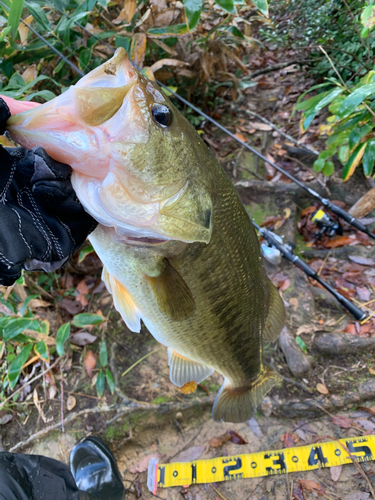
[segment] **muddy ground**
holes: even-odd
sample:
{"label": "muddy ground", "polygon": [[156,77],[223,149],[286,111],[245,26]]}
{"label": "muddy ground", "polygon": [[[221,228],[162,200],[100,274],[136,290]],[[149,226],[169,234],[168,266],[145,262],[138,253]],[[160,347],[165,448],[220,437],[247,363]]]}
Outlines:
{"label": "muddy ground", "polygon": [[[102,289],[92,297],[86,311],[94,312],[100,309],[109,319],[104,331],[110,350],[110,365],[116,381],[116,392],[112,396],[107,389],[102,399],[98,397],[82,364],[88,350],[98,351],[98,342],[82,348],[77,347],[60,371],[55,373],[58,394],[43,405],[44,423],[31,398],[13,407],[12,420],[0,426],[3,449],[26,453],[43,454],[67,462],[70,450],[78,439],[91,434],[98,435],[107,441],[114,451],[130,498],[153,498],[146,485],[147,472],[131,472],[140,461],[151,454],[159,454],[161,462],[173,461],[180,453],[187,459],[192,456],[192,447],[203,446],[199,459],[277,449],[375,432],[375,420],[372,414],[358,407],[375,407],[375,377],[368,369],[375,369],[375,361],[370,343],[361,348],[351,347],[341,354],[334,351],[326,355],[317,346],[317,338],[324,332],[343,332],[353,320],[332,297],[312,285],[302,272],[284,260],[279,266],[266,266],[269,277],[280,281],[280,275],[289,279],[280,289],[287,306],[287,328],[293,343],[288,365],[288,355],[278,342],[265,346],[265,360],[281,373],[285,380],[266,397],[252,421],[239,424],[214,423],[211,416],[212,403],[222,382],[221,376],[215,373],[191,395],[178,393],[169,381],[166,350],[158,345],[145,329],[139,334],[129,332],[113,307],[109,294]],[[245,205],[259,224],[270,216],[280,215],[285,220],[277,232],[296,244],[298,253],[308,260],[317,257],[349,262],[349,255],[374,258],[374,247],[362,244],[332,249],[315,249],[306,245],[296,230],[303,209],[312,204],[311,199],[300,189],[282,179],[272,182],[265,180],[265,166],[233,145],[227,155],[220,156],[223,136],[210,127],[207,139],[219,145],[214,151],[232,179]],[[167,499],[226,500],[307,499],[321,498],[356,500],[371,498],[371,485],[375,485],[375,467],[372,461],[361,466],[347,465],[334,473],[327,469],[222,483],[158,490],[157,497]],[[233,129],[240,118],[247,124],[246,108],[255,109],[285,126],[282,113],[286,113],[294,101],[286,93],[294,76],[293,69],[273,74],[269,89],[265,83],[248,91],[237,107],[236,116],[227,113],[224,121]],[[338,174],[329,187],[330,193],[311,174],[311,168],[301,168],[299,172],[312,187],[332,199],[345,201],[350,207],[369,187],[360,174],[343,186]],[[88,256],[82,265],[72,264],[69,272],[84,275],[95,281],[100,275],[100,267],[93,256]],[[268,151],[278,140],[271,131],[256,130],[246,138],[255,145]],[[222,436],[227,430],[236,431],[247,444],[239,445],[228,441],[216,448],[209,445],[210,438]],[[312,481],[322,489],[305,488],[303,494],[299,492],[300,479]],[[298,332],[308,350],[305,355],[293,340]],[[346,416],[351,423],[339,426],[331,415]],[[56,307],[50,311],[40,310],[42,315],[67,315]],[[144,356],[157,350],[122,377],[122,373]],[[74,396],[76,405],[69,411],[67,406],[69,396]],[[358,337],[370,342],[373,337],[371,332]],[[327,389],[326,395],[316,388],[319,383]],[[295,373],[298,362],[307,369]],[[61,410],[61,385],[63,385],[63,414]],[[43,386],[38,388],[43,402]],[[281,83],[276,88],[275,79]]]}

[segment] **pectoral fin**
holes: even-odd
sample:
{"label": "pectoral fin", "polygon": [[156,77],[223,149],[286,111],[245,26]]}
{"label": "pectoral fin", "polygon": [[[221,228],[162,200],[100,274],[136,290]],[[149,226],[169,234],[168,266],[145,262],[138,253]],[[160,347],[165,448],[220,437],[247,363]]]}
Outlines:
{"label": "pectoral fin", "polygon": [[268,342],[272,342],[277,339],[285,323],[285,310],[282,298],[281,297],[276,289],[273,284],[269,280],[269,288],[270,298],[268,314],[265,323],[263,334],[263,339]]}
{"label": "pectoral fin", "polygon": [[214,373],[214,369],[205,365],[193,361],[181,355],[172,349],[168,347],[168,362],[170,369],[170,378],[172,383],[177,386],[181,387],[190,382],[196,382],[197,385]]}
{"label": "pectoral fin", "polygon": [[172,266],[165,258],[163,271],[157,277],[145,276],[153,292],[160,310],[172,319],[177,321],[186,319],[192,315],[196,307],[194,299],[189,288],[181,276]]}
{"label": "pectoral fin", "polygon": [[108,273],[107,269],[103,266],[102,278],[105,283],[108,290],[113,295],[114,304],[116,309],[121,315],[128,328],[133,332],[140,332],[141,327],[140,318],[140,314],[131,296],[127,290],[118,280]]}

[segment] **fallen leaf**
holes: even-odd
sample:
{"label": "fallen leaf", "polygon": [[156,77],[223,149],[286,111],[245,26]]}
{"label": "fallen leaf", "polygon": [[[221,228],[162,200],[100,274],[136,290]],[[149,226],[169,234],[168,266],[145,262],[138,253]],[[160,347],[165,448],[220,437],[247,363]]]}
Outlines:
{"label": "fallen leaf", "polygon": [[336,248],[341,246],[345,246],[350,244],[354,242],[356,240],[352,238],[345,236],[339,236],[341,237],[337,237],[327,242],[325,246],[328,248]]}
{"label": "fallen leaf", "polygon": [[142,485],[139,479],[135,482],[134,488],[135,490],[136,497],[139,498],[142,496]]}
{"label": "fallen leaf", "polygon": [[241,133],[238,133],[234,134],[236,138],[243,142],[247,142],[247,138],[242,134]]}
{"label": "fallen leaf", "polygon": [[289,288],[290,284],[290,279],[287,277],[284,281],[280,283],[280,288],[282,291],[286,291]]}
{"label": "fallen leaf", "polygon": [[358,256],[353,256],[349,255],[349,259],[354,262],[362,265],[374,267],[375,265],[375,261],[374,259]]}
{"label": "fallen leaf", "polygon": [[154,73],[160,69],[164,66],[174,66],[179,67],[188,66],[189,64],[183,61],[176,59],[165,58],[159,60],[151,66],[150,65],[150,70]]}
{"label": "fallen leaf", "polygon": [[339,478],[342,471],[342,465],[336,465],[338,466],[334,466],[330,467],[330,471],[331,477],[334,482],[337,482]]}
{"label": "fallen leaf", "polygon": [[300,478],[299,482],[302,486],[305,489],[309,491],[314,491],[319,493],[324,494],[325,492],[324,488],[317,483],[311,480],[301,479]]}
{"label": "fallen leaf", "polygon": [[[287,432],[281,436],[280,439],[281,439],[283,443],[285,448],[295,447],[295,442],[292,435],[288,432]],[[295,436],[297,439],[298,441],[298,438],[299,437]]]}
{"label": "fallen leaf", "polygon": [[316,386],[317,390],[322,394],[329,394],[329,392],[326,386],[321,383],[318,383]]}
{"label": "fallen leaf", "polygon": [[183,451],[173,458],[173,462],[190,462],[198,459],[204,451],[205,450],[205,446],[195,446]]}
{"label": "fallen leaf", "polygon": [[80,346],[84,346],[90,344],[91,344],[96,341],[97,337],[85,331],[80,331],[82,332],[78,332],[71,334],[70,339],[71,343]]}
{"label": "fallen leaf", "polygon": [[144,472],[148,470],[148,466],[151,459],[155,458],[159,460],[163,457],[158,453],[154,453],[149,455],[148,455],[142,459],[137,463],[129,468],[129,472],[135,474]]}
{"label": "fallen leaf", "polygon": [[370,494],[366,492],[358,492],[354,493],[344,497],[344,500],[366,500],[370,498]]}
{"label": "fallen leaf", "polygon": [[273,128],[264,123],[258,122],[249,122],[248,125],[249,128],[253,128],[260,131],[271,131],[272,129]]}
{"label": "fallen leaf", "polygon": [[241,445],[247,444],[247,442],[238,434],[235,431],[229,430],[227,432],[230,436],[230,441],[234,443],[234,444]]}
{"label": "fallen leaf", "polygon": [[215,448],[217,448],[223,445],[223,444],[231,439],[231,436],[227,433],[225,433],[218,437],[214,437],[209,440],[209,443],[210,447]]}
{"label": "fallen leaf", "polygon": [[332,416],[331,419],[332,423],[342,428],[350,428],[352,425],[352,420],[346,417],[338,416]]}
{"label": "fallen leaf", "polygon": [[371,294],[371,293],[367,287],[363,286],[364,287],[358,286],[357,285],[356,289],[358,296],[361,301],[367,302],[370,300]]}
{"label": "fallen leaf", "polygon": [[194,381],[184,384],[182,387],[176,387],[177,390],[183,394],[190,394],[194,392],[197,388],[197,383]]}
{"label": "fallen leaf", "polygon": [[289,303],[293,308],[294,311],[296,311],[298,307],[299,303],[297,298],[292,298],[294,297],[290,298]]}
{"label": "fallen leaf", "polygon": [[93,373],[94,368],[95,370],[96,364],[96,357],[93,351],[91,350],[89,350],[86,354],[84,363],[88,376],[92,379],[94,374]]}
{"label": "fallen leaf", "polygon": [[257,421],[253,416],[248,422],[249,427],[259,440],[262,440],[263,436],[263,434],[258,422]]}
{"label": "fallen leaf", "polygon": [[76,398],[74,396],[70,395],[69,394],[67,401],[67,407],[68,411],[71,411],[76,405]]}
{"label": "fallen leaf", "polygon": [[305,500],[305,497],[303,491],[302,485],[299,483],[298,483],[296,488],[293,491],[292,495],[293,499],[298,500]]}
{"label": "fallen leaf", "polygon": [[290,217],[291,213],[291,209],[287,207],[287,208],[284,209],[284,218],[287,219]]}
{"label": "fallen leaf", "polygon": [[374,369],[370,367],[369,370],[369,372],[373,375],[375,375],[375,369]]}
{"label": "fallen leaf", "polygon": [[68,298],[63,298],[59,303],[58,301],[58,306],[72,315],[76,315],[77,313],[81,312],[83,308],[81,303],[76,300],[66,299]]}
{"label": "fallen leaf", "polygon": [[374,423],[370,421],[365,418],[359,418],[353,421],[356,422],[354,423],[361,425],[365,430],[370,431],[374,431],[375,429],[375,423]]}

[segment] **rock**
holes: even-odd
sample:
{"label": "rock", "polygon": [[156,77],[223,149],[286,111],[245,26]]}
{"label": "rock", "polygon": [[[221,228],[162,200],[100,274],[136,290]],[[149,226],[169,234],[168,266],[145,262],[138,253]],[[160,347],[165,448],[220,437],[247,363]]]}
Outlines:
{"label": "rock", "polygon": [[349,333],[337,332],[324,332],[315,336],[314,345],[319,352],[323,354],[337,354],[352,353],[354,349],[355,351],[363,350],[368,350],[375,349],[375,338],[359,337]]}
{"label": "rock", "polygon": [[310,369],[311,365],[311,361],[310,357],[305,354],[300,348],[296,342],[295,337],[288,331],[287,327],[284,327],[279,337],[279,345],[283,352],[287,361],[288,366],[290,370],[295,377],[301,377],[306,371]]}

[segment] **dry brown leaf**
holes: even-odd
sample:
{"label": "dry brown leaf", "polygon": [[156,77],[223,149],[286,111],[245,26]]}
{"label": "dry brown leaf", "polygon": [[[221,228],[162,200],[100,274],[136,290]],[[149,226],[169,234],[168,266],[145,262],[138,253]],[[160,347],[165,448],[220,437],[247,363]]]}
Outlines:
{"label": "dry brown leaf", "polygon": [[33,401],[36,407],[40,417],[41,417],[44,423],[47,423],[52,421],[53,419],[53,417],[47,418],[44,413],[42,408],[39,402],[39,398],[37,390],[37,388],[35,388],[33,392]]}
{"label": "dry brown leaf", "polygon": [[24,23],[25,23],[29,25],[31,24],[33,20],[33,16],[31,15],[30,15],[26,18],[25,18],[23,24],[22,21],[19,25],[18,30],[20,37],[21,45],[23,45],[23,46],[27,44],[27,38],[29,30],[29,29]]}
{"label": "dry brown leaf", "polygon": [[258,122],[249,122],[248,125],[250,128],[254,128],[259,131],[271,131],[272,129],[273,128],[264,123]]}
{"label": "dry brown leaf", "polygon": [[297,298],[291,298],[289,301],[289,303],[293,308],[294,311],[296,311],[298,307],[299,303]]}
{"label": "dry brown leaf", "polygon": [[22,332],[26,335],[38,341],[44,340],[47,346],[52,346],[56,344],[56,339],[53,338],[43,333],[28,329],[26,329]]}
{"label": "dry brown leaf", "polygon": [[228,433],[224,433],[224,434],[218,437],[214,437],[209,440],[209,443],[210,447],[215,448],[217,448],[223,445],[223,444],[231,439],[231,437]]}
{"label": "dry brown leaf", "polygon": [[189,448],[186,450],[181,451],[178,455],[173,458],[174,463],[175,462],[191,462],[197,460],[204,451],[206,447],[204,446],[196,446]]}
{"label": "dry brown leaf", "polygon": [[341,428],[345,428],[347,429],[351,427],[352,425],[352,420],[349,418],[337,415],[335,415],[331,417],[332,424],[333,423]]}
{"label": "dry brown leaf", "polygon": [[76,398],[74,396],[70,394],[68,397],[67,402],[67,407],[68,411],[71,411],[76,405]]}
{"label": "dry brown leaf", "polygon": [[291,209],[287,207],[287,208],[284,209],[284,219],[288,219],[290,217],[291,213]]}
{"label": "dry brown leaf", "polygon": [[339,478],[342,471],[342,465],[336,465],[338,466],[334,466],[330,467],[330,471],[331,477],[334,482],[337,482]]}
{"label": "dry brown leaf", "polygon": [[89,350],[86,355],[85,358],[84,364],[88,375],[92,380],[93,377],[93,370],[95,369],[96,365],[96,357],[93,351],[91,350]]}
{"label": "dry brown leaf", "polygon": [[197,388],[197,383],[194,381],[184,384],[182,387],[176,389],[183,394],[190,394],[194,392]]}
{"label": "dry brown leaf", "polygon": [[22,77],[25,81],[28,84],[35,80],[37,77],[37,69],[35,64],[28,66],[26,70],[22,73]]}
{"label": "dry brown leaf", "polygon": [[370,367],[369,368],[369,372],[373,375],[375,375],[375,369],[374,369]]}
{"label": "dry brown leaf", "polygon": [[241,133],[238,133],[234,134],[235,136],[236,137],[241,141],[243,142],[247,142],[247,138],[242,134]]}
{"label": "dry brown leaf", "polygon": [[319,383],[316,385],[316,389],[322,394],[329,394],[329,392],[326,386],[321,383]]}
{"label": "dry brown leaf", "polygon": [[130,23],[136,11],[137,5],[137,1],[135,0],[125,0],[123,9],[121,11],[118,17],[114,20],[113,21],[114,24],[119,24],[123,22],[125,19],[126,23]]}
{"label": "dry brown leaf", "polygon": [[97,337],[85,331],[82,331],[74,333],[70,336],[70,342],[74,344],[80,346],[84,346],[90,344],[91,344],[96,341]]}
{"label": "dry brown leaf", "polygon": [[151,66],[150,65],[150,70],[154,73],[160,69],[164,66],[170,66],[181,67],[188,66],[189,64],[183,61],[182,61],[175,59],[167,58],[163,58],[165,59],[161,59],[155,63]]}
{"label": "dry brown leaf", "polygon": [[142,69],[146,51],[147,41],[146,34],[142,33],[138,33],[133,36],[130,51],[130,58],[136,67],[137,66]]}
{"label": "dry brown leaf", "polygon": [[324,488],[317,483],[311,480],[304,479],[300,479],[299,482],[302,486],[304,488],[307,490],[311,491],[315,491],[319,493],[325,493],[325,492]]}

